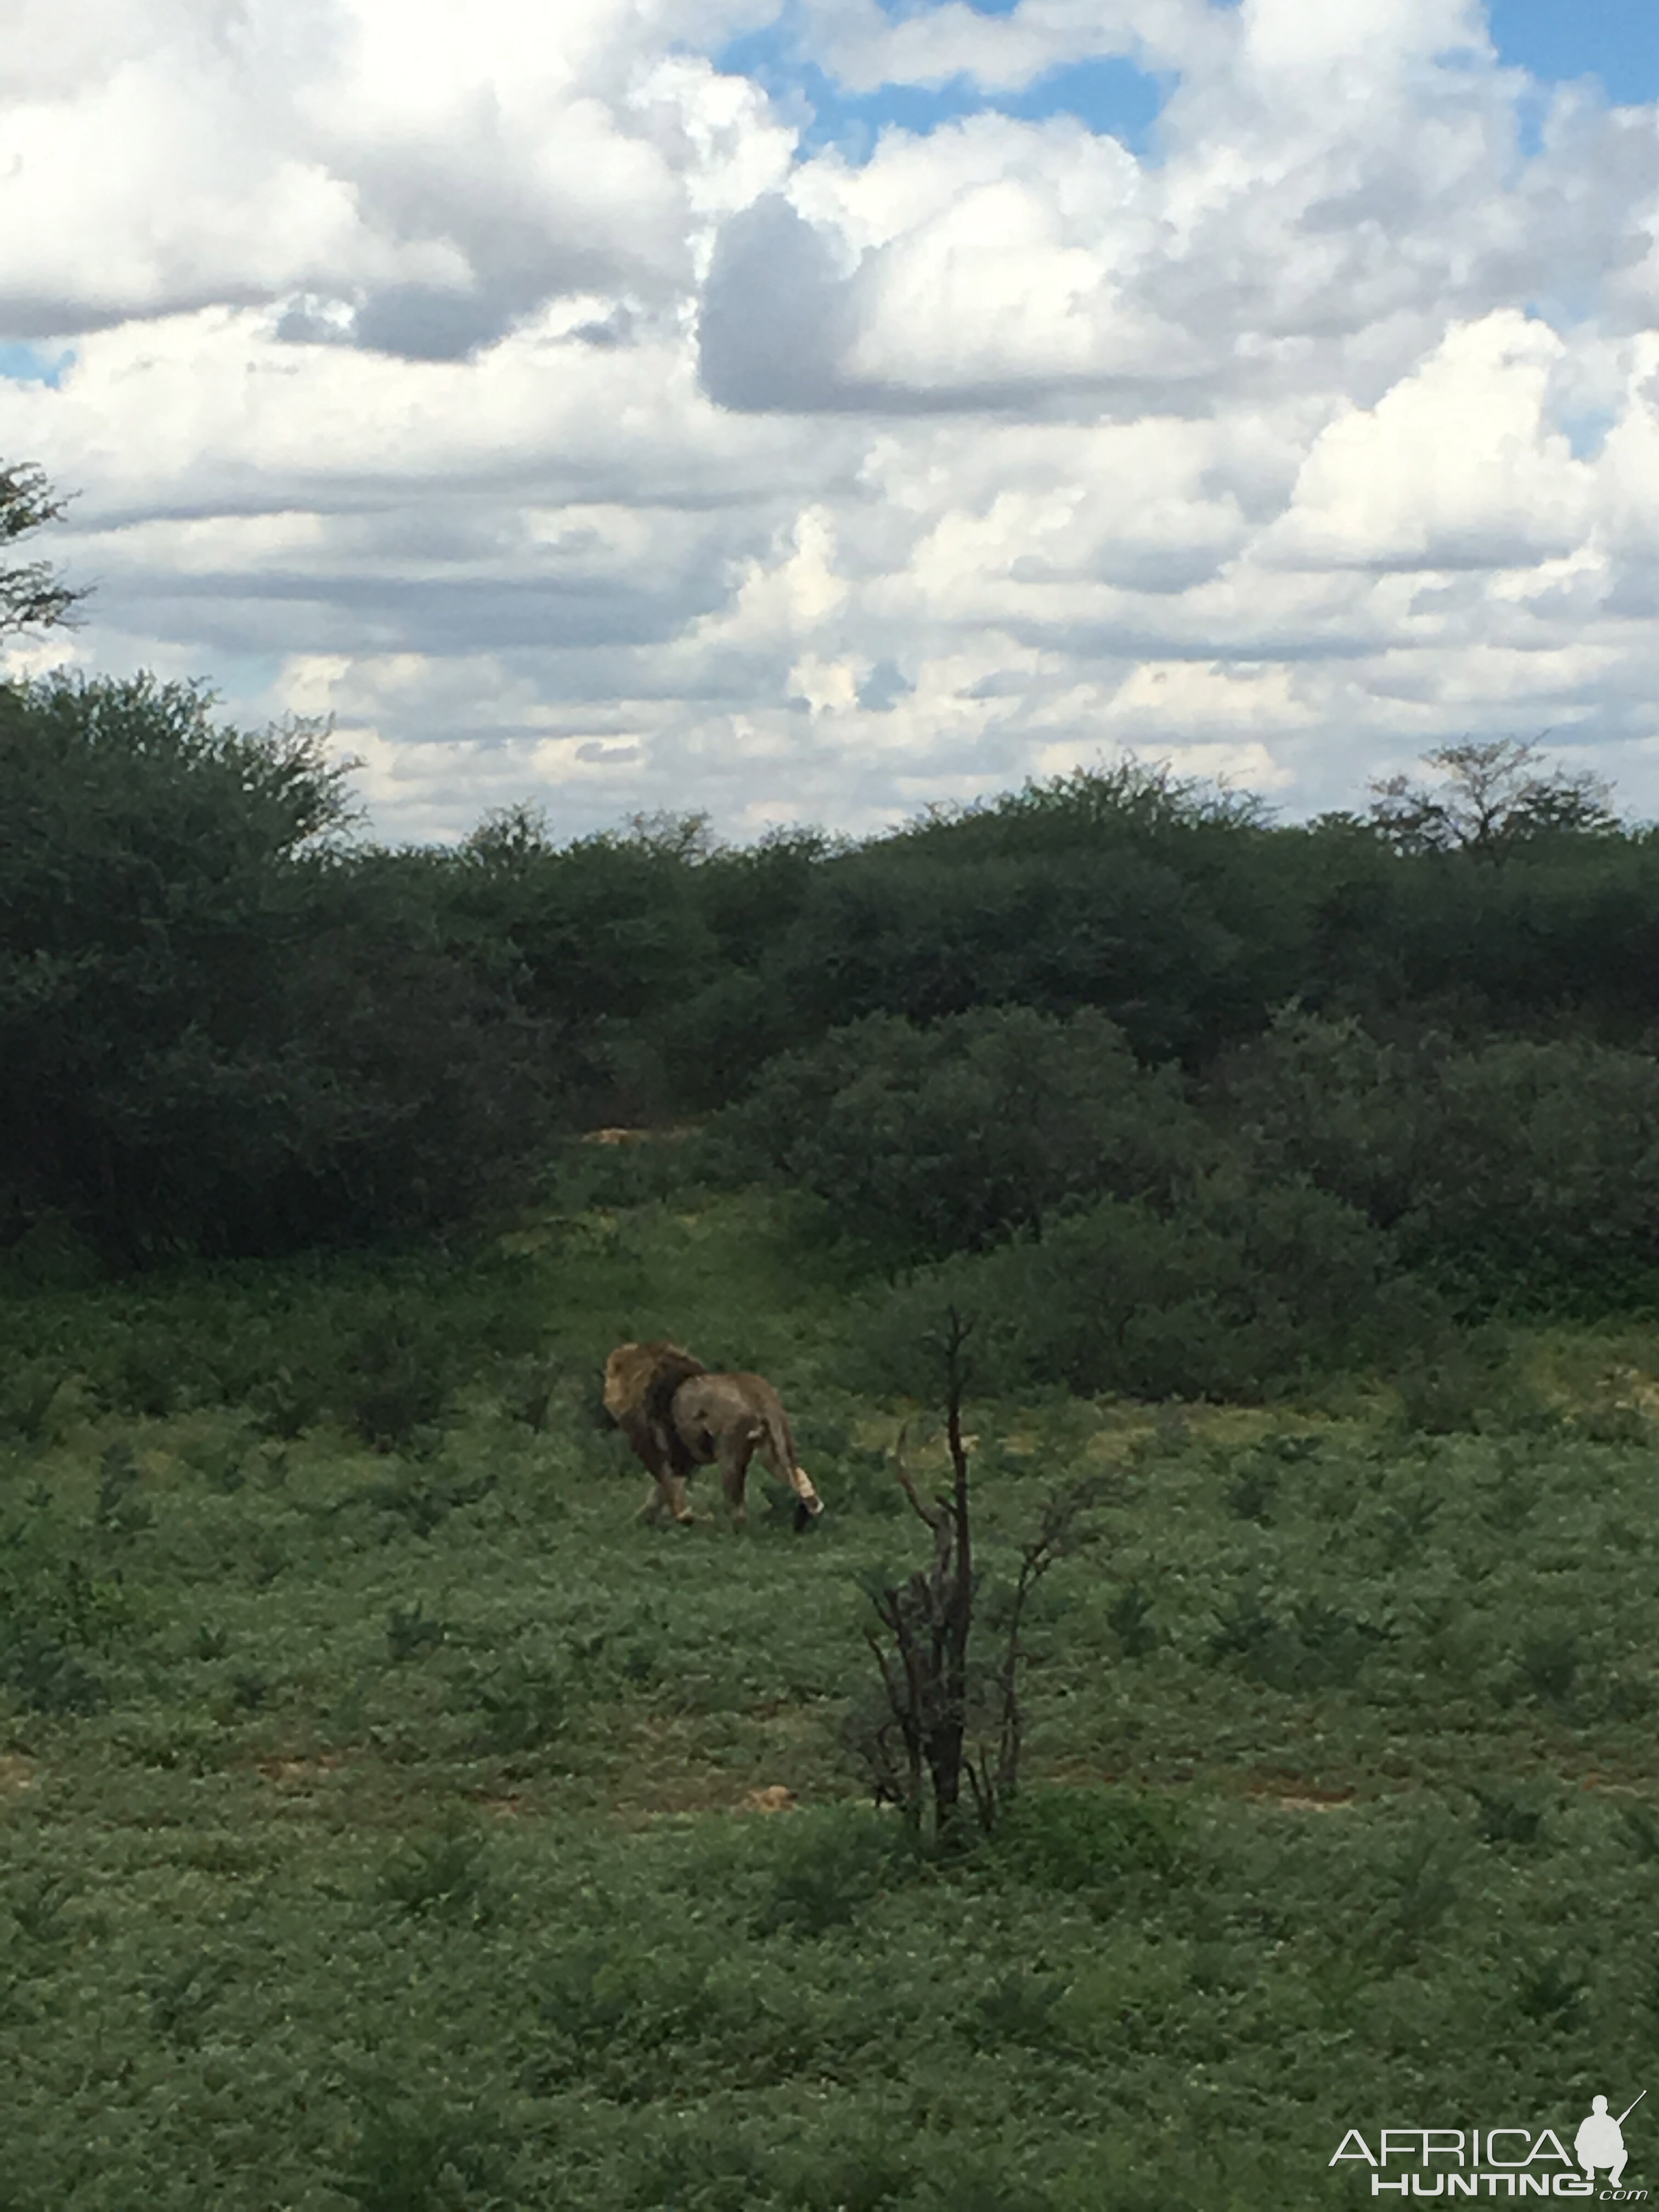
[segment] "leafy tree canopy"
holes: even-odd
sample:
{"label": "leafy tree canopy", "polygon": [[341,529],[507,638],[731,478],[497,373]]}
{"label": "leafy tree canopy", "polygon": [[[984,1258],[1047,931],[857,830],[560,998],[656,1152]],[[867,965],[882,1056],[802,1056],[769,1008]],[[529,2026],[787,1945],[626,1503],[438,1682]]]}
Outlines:
{"label": "leafy tree canopy", "polygon": [[[0,635],[72,624],[72,610],[86,592],[64,587],[46,562],[0,565]],[[0,465],[0,548],[9,546],[21,538],[62,517],[67,507],[68,499],[52,495],[44,473],[35,464]]]}
{"label": "leafy tree canopy", "polygon": [[1620,827],[1609,805],[1610,787],[1589,770],[1540,769],[1545,757],[1539,745],[1514,738],[1464,742],[1436,749],[1424,757],[1445,779],[1437,790],[1426,790],[1401,774],[1375,782],[1371,820],[1395,849],[1407,854],[1462,851],[1498,861],[1525,843],[1558,836],[1606,835]]}

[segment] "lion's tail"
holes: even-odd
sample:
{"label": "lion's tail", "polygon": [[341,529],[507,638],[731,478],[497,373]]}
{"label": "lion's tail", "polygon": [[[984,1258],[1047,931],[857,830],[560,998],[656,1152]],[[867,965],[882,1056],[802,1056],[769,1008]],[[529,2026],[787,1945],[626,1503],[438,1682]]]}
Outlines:
{"label": "lion's tail", "polygon": [[781,1480],[786,1480],[794,1491],[799,1502],[799,1510],[808,1516],[816,1516],[823,1511],[823,1502],[805,1469],[799,1466],[789,1423],[781,1404],[775,1399],[762,1410],[769,1455]]}

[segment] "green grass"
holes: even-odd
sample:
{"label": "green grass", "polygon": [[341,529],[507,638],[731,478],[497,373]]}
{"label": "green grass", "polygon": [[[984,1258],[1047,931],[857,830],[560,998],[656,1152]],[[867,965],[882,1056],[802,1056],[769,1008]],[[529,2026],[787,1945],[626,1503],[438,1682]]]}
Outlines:
{"label": "green grass", "polygon": [[[994,1843],[957,1866],[928,1864],[862,1796],[848,1725],[873,1685],[858,1575],[921,1562],[883,1458],[902,1414],[850,1389],[841,1297],[809,1279],[757,1203],[726,1200],[693,1215],[662,1205],[543,1223],[481,1261],[231,1271],[0,1304],[0,2059],[6,2116],[0,2206],[33,2212],[423,2212],[423,2208],[902,2208],[902,2212],[1333,2205],[1370,2195],[1364,2174],[1326,2165],[1347,2126],[1548,2123],[1570,2136],[1595,2090],[1633,2097],[1659,2033],[1659,1674],[1651,1624],[1659,1489],[1644,1407],[1659,1346],[1640,1329],[1539,1334],[1478,1430],[1406,1428],[1385,1389],[1227,1413],[1070,1403],[973,1407],[984,1564],[994,1581],[1049,1486],[1088,1464],[1127,1470],[1103,1540],[1044,1583],[1032,1626],[1028,1790]],[[636,1525],[647,1480],[592,1409],[609,1344],[662,1333],[778,1381],[829,1512],[805,1539],[762,1509],[747,1537]],[[1632,2181],[1659,2178],[1633,2119]]]}

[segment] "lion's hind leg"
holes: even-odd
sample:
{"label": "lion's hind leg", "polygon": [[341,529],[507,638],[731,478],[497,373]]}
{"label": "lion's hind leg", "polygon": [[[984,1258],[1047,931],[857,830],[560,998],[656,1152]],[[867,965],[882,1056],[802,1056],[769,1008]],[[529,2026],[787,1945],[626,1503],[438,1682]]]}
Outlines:
{"label": "lion's hind leg", "polygon": [[723,1492],[733,1529],[742,1531],[746,1526],[746,1482],[749,1466],[760,1437],[755,1429],[738,1429],[730,1431],[720,1439],[719,1456]]}
{"label": "lion's hind leg", "polygon": [[763,1451],[778,1481],[794,1492],[796,1502],[793,1524],[799,1533],[823,1510],[823,1502],[805,1470],[799,1463],[790,1426],[781,1407],[769,1386],[761,1385],[760,1413],[763,1426]]}

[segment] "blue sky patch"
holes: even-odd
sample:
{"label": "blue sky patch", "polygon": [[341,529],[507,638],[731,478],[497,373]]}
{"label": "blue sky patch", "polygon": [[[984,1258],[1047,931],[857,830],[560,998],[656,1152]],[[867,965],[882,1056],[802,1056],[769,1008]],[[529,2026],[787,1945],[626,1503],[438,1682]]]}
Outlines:
{"label": "blue sky patch", "polygon": [[[1075,117],[1094,133],[1115,137],[1136,154],[1146,153],[1173,80],[1160,81],[1121,57],[1104,57],[1060,66],[1020,91],[987,91],[968,76],[959,76],[941,85],[885,84],[869,93],[852,93],[802,54],[789,10],[772,25],[731,41],[713,58],[722,72],[744,75],[759,83],[800,130],[802,158],[832,146],[856,164],[868,160],[884,126],[923,135],[962,117],[990,112],[1034,121],[1063,114]],[[1009,14],[1012,5],[981,6],[977,12]]]}
{"label": "blue sky patch", "polygon": [[1614,104],[1643,104],[1659,99],[1659,8],[1655,0],[1488,0],[1491,34],[1504,64],[1522,67],[1544,82],[1570,81],[1591,74],[1597,76]]}
{"label": "blue sky patch", "polygon": [[52,356],[31,343],[0,342],[0,378],[18,381],[37,381],[57,389],[65,371],[73,365],[75,356],[71,349]]}
{"label": "blue sky patch", "polygon": [[999,112],[1035,120],[1061,113],[1074,116],[1096,134],[1114,136],[1136,153],[1144,152],[1175,80],[1152,76],[1122,58],[1109,57],[1081,61],[1057,68],[1020,93],[997,96],[994,103]]}
{"label": "blue sky patch", "polygon": [[1572,458],[1588,461],[1598,457],[1617,418],[1613,410],[1605,407],[1589,407],[1562,414],[1554,426],[1567,437]]}
{"label": "blue sky patch", "polygon": [[216,650],[212,656],[215,690],[228,719],[234,720],[239,711],[254,715],[258,710],[254,703],[269,698],[283,672],[287,657],[280,653]]}

